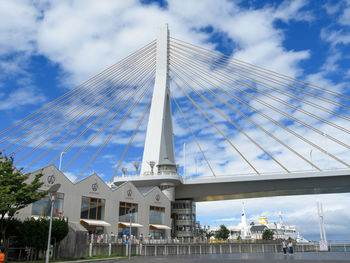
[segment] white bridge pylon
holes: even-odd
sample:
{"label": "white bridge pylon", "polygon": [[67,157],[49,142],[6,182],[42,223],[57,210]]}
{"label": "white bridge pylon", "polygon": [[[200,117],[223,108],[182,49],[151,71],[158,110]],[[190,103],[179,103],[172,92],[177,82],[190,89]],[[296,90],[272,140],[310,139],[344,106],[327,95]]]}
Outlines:
{"label": "white bridge pylon", "polygon": [[142,162],[141,175],[151,174],[153,169],[152,165],[158,165],[165,161],[170,162],[167,164],[175,164],[174,143],[172,121],[172,115],[170,97],[168,90],[168,40],[169,36],[167,24],[158,30],[156,64],[156,72],[155,81],[149,118]]}

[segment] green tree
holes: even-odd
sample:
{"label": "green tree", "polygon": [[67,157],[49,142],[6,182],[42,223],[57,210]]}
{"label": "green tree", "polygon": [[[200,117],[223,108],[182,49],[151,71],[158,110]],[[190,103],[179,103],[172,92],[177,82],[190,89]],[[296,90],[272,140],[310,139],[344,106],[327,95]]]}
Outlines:
{"label": "green tree", "polygon": [[265,240],[273,240],[274,234],[274,232],[273,231],[269,229],[265,229],[262,235],[262,239]]}
{"label": "green tree", "polygon": [[[14,161],[12,157],[3,156],[0,152],[0,221],[0,229],[1,235],[0,240],[0,244],[4,245],[5,240],[6,232],[9,226],[10,221],[16,213],[17,211],[38,200],[45,196],[46,192],[37,192],[43,183],[38,180],[42,177],[42,174],[36,174],[31,182],[27,182],[28,177],[29,179],[29,174],[22,174],[21,169],[17,170],[13,165]],[[7,220],[5,217],[6,214]]]}
{"label": "green tree", "polygon": [[[27,219],[22,222],[16,219],[7,220],[8,225],[8,229],[6,232],[6,238],[11,237],[11,238],[15,245],[22,247],[27,247],[35,249],[34,259],[37,259],[40,251],[44,251],[47,247],[47,241],[49,225],[49,218],[41,218],[37,220]],[[68,224],[68,220],[62,219],[53,219],[52,226],[51,244],[56,245],[55,248],[57,251],[59,243],[68,233],[69,229]]]}
{"label": "green tree", "polygon": [[215,238],[217,239],[221,239],[225,240],[228,239],[229,235],[230,235],[230,231],[229,230],[225,225],[221,225],[219,231],[218,229],[215,233]]}

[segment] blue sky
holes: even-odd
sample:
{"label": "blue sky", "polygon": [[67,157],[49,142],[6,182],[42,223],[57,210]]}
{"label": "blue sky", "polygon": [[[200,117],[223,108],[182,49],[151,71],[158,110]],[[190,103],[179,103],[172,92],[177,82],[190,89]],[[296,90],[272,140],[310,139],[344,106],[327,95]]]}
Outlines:
{"label": "blue sky", "polygon": [[[152,1],[61,1],[53,2],[41,0],[35,1],[0,0],[0,105],[2,120],[0,130],[4,130],[15,122],[78,85],[87,79],[155,39],[157,27],[167,22],[173,37],[247,61],[314,84],[350,95],[349,88],[350,1],[306,1],[302,0],[286,1]],[[316,200],[324,202],[329,239],[349,240],[350,231],[346,223],[350,220],[349,194],[332,195],[253,199],[246,200],[247,216],[254,221],[262,213],[275,220],[279,211],[283,212],[286,222],[296,225],[307,238],[318,239],[318,230],[316,214]],[[196,131],[208,156],[218,174],[239,173],[242,162],[227,158],[230,151],[221,138],[217,137],[208,125],[200,119],[200,115],[193,114],[189,118]],[[109,179],[142,110],[141,105],[124,126],[123,133],[116,135],[87,170],[85,175],[95,171],[105,180]],[[182,166],[183,154],[183,143],[187,143],[187,171],[191,174],[207,175],[208,170],[199,153],[177,110],[174,108],[174,127],[177,162]],[[198,214],[202,224],[214,226],[222,222],[231,225],[238,224],[241,200],[197,204]],[[146,123],[144,123],[122,165],[132,171],[132,161],[141,159]],[[103,140],[101,136],[82,156],[67,169],[66,173],[72,180],[79,174],[86,159],[94,153]],[[313,159],[328,168],[344,168],[313,150]],[[349,152],[323,140],[331,152],[345,160],[350,161]],[[311,168],[308,166],[299,167],[293,157],[282,152],[281,156],[288,157],[292,170]],[[258,160],[259,168],[265,172],[274,171],[269,163]],[[79,149],[75,147],[63,156],[63,165]],[[243,138],[232,132],[232,140],[242,147]],[[174,93],[185,108],[192,108],[179,93]],[[350,143],[349,135],[334,132],[336,137]],[[311,122],[314,126],[333,134],[333,130],[323,126],[316,122]],[[46,164],[44,160],[32,168],[39,168]],[[311,148],[306,148],[303,153],[309,157]],[[335,110],[349,116],[349,111],[337,109]],[[349,127],[347,122],[336,122],[345,127]],[[25,166],[30,160],[25,160],[18,165]],[[301,133],[308,135],[307,131],[299,129]],[[294,144],[293,138],[288,138],[289,143]],[[54,154],[59,154],[62,149],[58,148]],[[258,157],[248,154],[254,161]],[[207,127],[206,134],[199,132]],[[265,206],[269,203],[269,209],[260,209]],[[23,153],[16,153],[19,159]],[[260,134],[254,133],[259,138]]]}

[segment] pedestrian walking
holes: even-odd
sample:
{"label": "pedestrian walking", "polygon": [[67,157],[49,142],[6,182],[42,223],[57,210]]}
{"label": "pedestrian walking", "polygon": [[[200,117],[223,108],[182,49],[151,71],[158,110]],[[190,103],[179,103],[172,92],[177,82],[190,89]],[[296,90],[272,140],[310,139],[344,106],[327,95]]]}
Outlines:
{"label": "pedestrian walking", "polygon": [[0,263],[3,263],[5,259],[5,255],[2,250],[1,248],[0,251]]}
{"label": "pedestrian walking", "polygon": [[287,244],[286,240],[283,240],[282,242],[282,246],[284,255],[286,255],[287,251]]}
{"label": "pedestrian walking", "polygon": [[289,250],[288,251],[291,256],[293,253],[293,244],[291,240],[288,245]]}

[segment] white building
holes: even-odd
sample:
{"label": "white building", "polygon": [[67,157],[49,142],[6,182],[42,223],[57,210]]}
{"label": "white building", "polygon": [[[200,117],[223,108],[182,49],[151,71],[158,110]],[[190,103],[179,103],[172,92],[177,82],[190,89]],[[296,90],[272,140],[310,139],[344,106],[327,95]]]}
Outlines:
{"label": "white building", "polygon": [[[58,217],[61,216],[68,218],[71,225],[75,225],[79,229],[85,229],[91,234],[118,234],[120,237],[124,232],[130,228],[130,216],[132,223],[132,234],[137,237],[152,238],[156,239],[163,238],[167,238],[171,236],[171,202],[163,192],[157,187],[149,187],[137,188],[130,182],[126,182],[117,187],[111,188],[97,175],[93,174],[86,178],[74,184],[60,171],[54,166],[48,166],[34,173],[42,173],[43,177],[41,179],[44,183],[40,189],[47,190],[54,184],[61,184],[61,186],[56,194],[54,216]],[[50,204],[49,197],[47,196],[23,209],[17,214],[17,218],[22,219],[30,218],[35,219],[42,217],[48,216],[50,211]]]}
{"label": "white building", "polygon": [[299,242],[309,242],[301,236],[299,232],[297,232],[296,226],[290,225],[284,225],[281,211],[279,214],[280,218],[279,222],[273,222],[269,223],[267,216],[261,216],[257,224],[253,223],[249,224],[247,223],[245,210],[244,203],[242,203],[242,212],[241,221],[238,225],[231,228],[231,234],[230,239],[236,239],[239,237],[243,239],[248,239],[257,240],[262,239],[263,232],[267,229],[274,231],[274,239],[286,239],[291,238]]}

